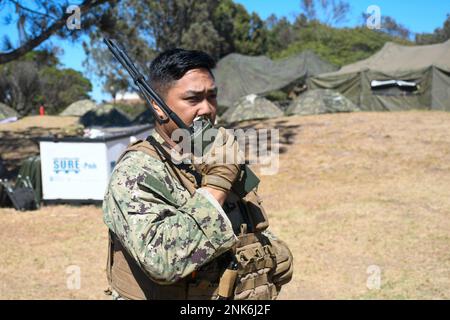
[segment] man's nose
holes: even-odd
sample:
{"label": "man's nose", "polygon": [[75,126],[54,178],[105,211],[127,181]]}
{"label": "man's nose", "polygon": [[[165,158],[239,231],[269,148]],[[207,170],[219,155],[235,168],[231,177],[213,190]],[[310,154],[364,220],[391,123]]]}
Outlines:
{"label": "man's nose", "polygon": [[199,108],[197,114],[197,116],[208,116],[213,112],[214,106],[214,105],[210,103],[211,102],[207,100],[209,99],[205,99],[200,103]]}

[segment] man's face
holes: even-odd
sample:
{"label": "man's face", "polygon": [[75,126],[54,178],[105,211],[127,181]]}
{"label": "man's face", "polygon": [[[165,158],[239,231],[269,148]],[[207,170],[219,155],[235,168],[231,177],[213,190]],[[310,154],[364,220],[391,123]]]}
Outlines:
{"label": "man's face", "polygon": [[[207,69],[202,68],[200,69],[191,69],[180,79],[175,82],[167,91],[165,102],[180,118],[187,126],[191,125],[196,117],[204,117],[210,119],[214,124],[217,108],[217,89],[213,78]],[[179,127],[171,120],[161,126],[165,133],[170,137],[173,131]]]}

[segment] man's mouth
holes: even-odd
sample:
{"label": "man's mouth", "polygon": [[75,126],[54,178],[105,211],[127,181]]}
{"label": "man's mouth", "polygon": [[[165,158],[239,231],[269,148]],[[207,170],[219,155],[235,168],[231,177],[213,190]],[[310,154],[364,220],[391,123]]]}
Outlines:
{"label": "man's mouth", "polygon": [[212,122],[212,120],[210,116],[198,116],[194,118],[193,123],[200,121],[202,122],[204,120],[208,120],[206,121]]}

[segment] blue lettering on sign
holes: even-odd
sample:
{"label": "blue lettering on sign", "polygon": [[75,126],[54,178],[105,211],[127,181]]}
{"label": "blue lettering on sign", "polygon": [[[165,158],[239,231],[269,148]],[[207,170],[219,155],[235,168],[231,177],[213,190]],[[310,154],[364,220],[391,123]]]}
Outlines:
{"label": "blue lettering on sign", "polygon": [[53,172],[57,174],[61,172],[68,173],[72,172],[77,174],[80,172],[80,168],[79,159],[77,158],[54,158],[53,161]]}
{"label": "blue lettering on sign", "polygon": [[83,164],[83,168],[86,169],[96,169],[97,167],[95,163],[90,163],[86,162]]}

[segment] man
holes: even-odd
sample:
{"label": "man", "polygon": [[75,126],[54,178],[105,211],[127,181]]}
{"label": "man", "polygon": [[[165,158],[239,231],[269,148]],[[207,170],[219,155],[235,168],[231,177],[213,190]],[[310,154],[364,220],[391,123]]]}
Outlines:
{"label": "man", "polygon": [[[264,222],[250,226],[249,214],[262,212],[259,203],[242,200],[232,189],[241,174],[241,168],[235,157],[233,163],[221,163],[213,162],[196,165],[173,161],[174,150],[177,144],[171,137],[178,127],[155,102],[153,106],[158,118],[155,124],[155,131],[147,140],[130,147],[119,160],[112,174],[103,204],[104,220],[110,231],[110,249],[108,261],[108,279],[114,296],[129,299],[214,299],[218,298],[253,299],[275,299],[283,283],[289,282],[292,275],[292,257],[286,246],[265,230],[267,226]],[[204,118],[214,123],[217,105],[217,90],[211,70],[215,65],[213,59],[204,52],[174,49],[160,54],[151,64],[149,79],[152,86],[170,108],[185,124],[190,125],[197,119]],[[220,137],[212,145],[210,152],[234,152],[238,149],[236,139],[222,128],[219,132]]]}

